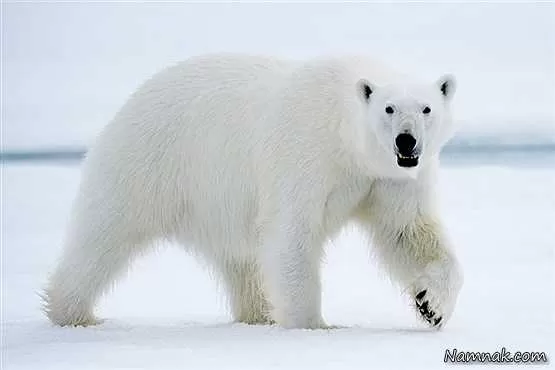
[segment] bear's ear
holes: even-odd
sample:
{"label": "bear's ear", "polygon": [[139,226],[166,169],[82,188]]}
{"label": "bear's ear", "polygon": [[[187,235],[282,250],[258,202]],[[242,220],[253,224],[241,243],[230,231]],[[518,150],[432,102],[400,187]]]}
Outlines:
{"label": "bear's ear", "polygon": [[449,74],[443,76],[439,78],[436,84],[440,90],[441,93],[445,100],[450,101],[452,98],[456,90],[456,81],[454,76]]}
{"label": "bear's ear", "polygon": [[374,85],[370,83],[366,80],[365,79],[361,79],[357,84],[357,88],[359,97],[366,103],[370,101],[371,95],[375,92],[375,88]]}

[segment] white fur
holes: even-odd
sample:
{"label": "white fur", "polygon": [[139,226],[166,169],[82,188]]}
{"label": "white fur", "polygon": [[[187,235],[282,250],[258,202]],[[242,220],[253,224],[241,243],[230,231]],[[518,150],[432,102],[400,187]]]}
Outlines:
{"label": "white fur", "polygon": [[[208,263],[222,277],[235,320],[250,323],[275,322],[289,328],[325,328],[321,313],[320,261],[324,242],[334,236],[348,221],[355,220],[374,235],[374,245],[385,265],[411,294],[428,288],[435,310],[448,317],[452,312],[461,281],[458,266],[433,205],[438,151],[450,132],[449,101],[443,98],[436,84],[408,84],[407,79],[361,57],[328,58],[302,62],[285,62],[274,58],[234,55],[210,55],[190,59],[156,75],[139,88],[103,132],[87,156],[62,258],[45,292],[46,314],[58,325],[94,325],[93,305],[136,256],[160,239],[175,240]],[[426,121],[408,111],[406,120],[426,141],[417,171],[398,167],[390,142],[395,134],[381,114],[385,101],[395,101],[401,110],[421,103],[419,99],[433,106],[434,116]],[[361,96],[360,81],[371,81],[373,92],[368,102]]]}

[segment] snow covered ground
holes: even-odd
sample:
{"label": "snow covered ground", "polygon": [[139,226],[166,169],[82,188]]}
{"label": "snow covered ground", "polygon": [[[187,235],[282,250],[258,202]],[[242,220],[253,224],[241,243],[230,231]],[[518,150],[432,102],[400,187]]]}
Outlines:
{"label": "snow covered ground", "polygon": [[326,321],[344,328],[326,331],[286,330],[276,327],[232,324],[216,284],[193,259],[179,249],[168,246],[137,261],[129,276],[99,306],[99,315],[107,319],[101,326],[85,328],[54,328],[40,312],[40,301],[37,295],[59,252],[71,200],[75,194],[79,176],[79,165],[2,164],[2,365],[3,369],[198,369],[215,368],[238,369],[293,368],[339,369],[442,368],[445,349],[495,351],[504,346],[511,351],[545,351],[554,357],[554,289],[555,175],[551,164],[538,157],[527,161],[536,165],[484,165],[485,158],[469,165],[447,165],[441,171],[442,199],[446,222],[457,245],[467,278],[455,314],[442,332],[430,331],[417,321],[409,303],[369,258],[364,243],[356,233],[345,234],[329,247],[324,276],[323,308]]}

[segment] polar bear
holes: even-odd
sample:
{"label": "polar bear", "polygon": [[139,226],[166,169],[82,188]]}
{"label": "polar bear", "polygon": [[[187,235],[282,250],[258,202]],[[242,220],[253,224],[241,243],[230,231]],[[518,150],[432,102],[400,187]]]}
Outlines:
{"label": "polar bear", "polygon": [[415,82],[368,58],[355,56],[325,57],[304,61],[289,61],[263,56],[221,54],[195,57],[160,72],[141,86],[101,133],[85,161],[61,260],[51,276],[44,294],[45,311],[50,320],[59,325],[91,325],[97,323],[93,310],[96,301],[129,265],[133,257],[147,250],[158,239],[172,239],[209,264],[222,280],[234,320],[246,323],[275,323],[287,328],[326,328],[321,312],[320,266],[324,243],[335,236],[347,223],[353,222],[370,235],[371,245],[393,278],[413,297],[417,313],[431,327],[439,328],[451,317],[462,281],[462,273],[435,205],[439,150],[452,133],[451,103],[455,88],[454,78],[448,75],[432,83]]}

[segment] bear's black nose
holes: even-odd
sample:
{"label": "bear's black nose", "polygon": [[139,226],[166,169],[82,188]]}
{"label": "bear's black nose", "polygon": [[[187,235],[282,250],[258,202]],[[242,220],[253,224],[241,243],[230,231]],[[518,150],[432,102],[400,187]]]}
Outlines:
{"label": "bear's black nose", "polygon": [[400,154],[407,156],[411,155],[416,145],[416,139],[410,134],[406,133],[402,133],[397,136],[395,140],[396,145]]}

